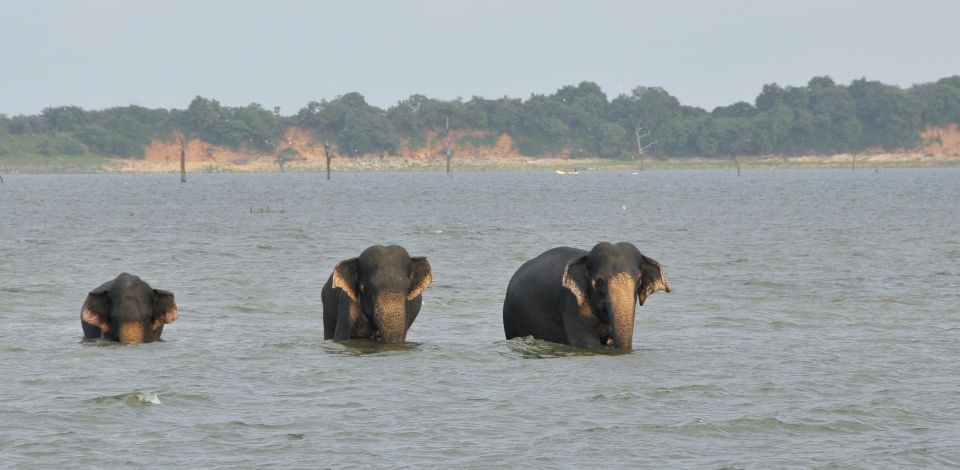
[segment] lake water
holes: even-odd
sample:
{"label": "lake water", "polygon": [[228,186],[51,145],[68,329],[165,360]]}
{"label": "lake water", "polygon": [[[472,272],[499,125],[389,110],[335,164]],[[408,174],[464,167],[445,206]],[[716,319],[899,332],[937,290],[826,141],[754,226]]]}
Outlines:
{"label": "lake water", "polygon": [[[194,174],[182,185],[177,175],[6,175],[0,194],[0,458],[4,465],[47,468],[84,466],[464,468],[587,468],[616,465],[628,468],[957,467],[960,455],[960,169],[870,170],[727,171],[583,172],[575,177],[535,172],[334,174],[330,182],[318,174]],[[503,340],[501,305],[509,278],[524,261],[553,246],[589,247],[601,240],[630,242],[663,265],[674,293],[657,293],[638,309],[633,352],[621,356],[583,352],[532,340]],[[335,263],[377,243],[397,243],[430,260],[436,277],[404,347],[355,347],[322,340],[320,289]],[[125,270],[177,295],[181,318],[163,331],[163,342],[128,347],[81,340],[79,312],[87,291]]]}

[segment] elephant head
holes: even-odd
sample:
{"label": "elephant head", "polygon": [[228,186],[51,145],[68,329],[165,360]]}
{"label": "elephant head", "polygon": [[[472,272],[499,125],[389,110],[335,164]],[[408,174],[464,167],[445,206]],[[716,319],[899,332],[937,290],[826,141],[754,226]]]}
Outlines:
{"label": "elephant head", "polygon": [[589,318],[598,325],[600,344],[617,348],[632,349],[632,343],[636,298],[641,306],[648,296],[660,290],[671,292],[667,280],[658,262],[641,254],[636,247],[629,243],[612,244],[604,242],[596,245],[588,254],[573,259],[565,266],[561,283],[575,296],[580,312],[580,316]]}
{"label": "elephant head", "polygon": [[377,245],[364,250],[359,257],[345,260],[337,264],[332,275],[332,287],[341,289],[348,298],[352,309],[360,311],[359,321],[367,326],[370,337],[389,343],[404,343],[407,331],[418,313],[422,300],[421,295],[433,280],[431,266],[425,257],[411,257],[403,247],[393,245],[385,247]]}
{"label": "elephant head", "polygon": [[152,288],[138,277],[127,273],[122,273],[113,280],[106,283],[89,292],[81,312],[81,322],[86,337],[91,338],[101,337],[123,343],[140,343],[156,341],[160,338],[164,324],[173,323],[178,317],[178,309],[172,292]]}

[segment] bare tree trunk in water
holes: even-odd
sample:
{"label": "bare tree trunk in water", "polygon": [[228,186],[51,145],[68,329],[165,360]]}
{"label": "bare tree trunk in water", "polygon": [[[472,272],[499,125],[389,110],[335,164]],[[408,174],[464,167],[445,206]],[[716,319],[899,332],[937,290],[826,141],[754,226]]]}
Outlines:
{"label": "bare tree trunk in water", "polygon": [[739,177],[741,174],[741,167],[739,162],[737,159],[737,157],[731,157],[731,159],[735,162],[737,169],[737,176]]}
{"label": "bare tree trunk in water", "polygon": [[856,160],[857,156],[858,155],[854,154],[852,156],[852,163],[851,170],[855,170],[856,166]]}
{"label": "bare tree trunk in water", "polygon": [[645,145],[642,143],[642,139],[648,137],[651,133],[648,131],[644,131],[639,122],[635,130],[635,135],[638,151],[638,157],[640,160],[640,171],[644,171],[644,161],[645,151],[657,142],[653,141]]}
{"label": "bare tree trunk in water", "polygon": [[185,149],[181,141],[180,163],[181,183],[186,183],[185,155]]}
{"label": "bare tree trunk in water", "polygon": [[281,172],[285,172],[284,165],[287,163],[283,155],[281,155],[281,150],[279,140],[275,146],[275,160]]}
{"label": "bare tree trunk in water", "polygon": [[446,166],[446,173],[452,176],[451,169],[451,160],[452,156],[450,146],[449,121],[449,117],[446,117],[445,124],[445,144]]}
{"label": "bare tree trunk in water", "polygon": [[4,183],[2,176],[1,174],[0,177],[0,183]]}
{"label": "bare tree trunk in water", "polygon": [[332,155],[330,148],[330,144],[324,141],[323,145],[325,153],[326,165],[326,180],[330,180],[331,165]]}

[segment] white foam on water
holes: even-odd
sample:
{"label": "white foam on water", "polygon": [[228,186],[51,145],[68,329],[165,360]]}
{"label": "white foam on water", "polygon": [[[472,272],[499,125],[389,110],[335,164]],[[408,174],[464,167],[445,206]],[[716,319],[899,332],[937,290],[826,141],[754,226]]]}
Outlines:
{"label": "white foam on water", "polygon": [[141,392],[136,395],[137,399],[145,403],[156,404],[158,405],[162,403],[157,394],[153,392]]}

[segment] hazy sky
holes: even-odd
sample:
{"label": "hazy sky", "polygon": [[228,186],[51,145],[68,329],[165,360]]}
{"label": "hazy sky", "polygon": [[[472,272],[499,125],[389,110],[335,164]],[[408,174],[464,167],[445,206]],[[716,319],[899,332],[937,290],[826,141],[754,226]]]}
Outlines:
{"label": "hazy sky", "polygon": [[842,84],[861,77],[906,86],[960,73],[960,1],[812,1],[554,1],[550,0],[510,1],[320,1],[86,0],[82,1],[2,0],[0,7],[0,114],[38,114],[44,107],[73,104],[90,110],[132,104],[150,107],[185,108],[196,94],[236,107],[254,102],[292,114],[309,102],[358,90],[372,104],[386,108],[415,93],[445,99],[478,95],[489,98],[550,94],[560,87],[586,80],[597,82],[611,99],[638,86],[661,86],[687,104],[709,108],[742,100],[752,103],[763,84],[802,85],[815,75],[829,75]]}

